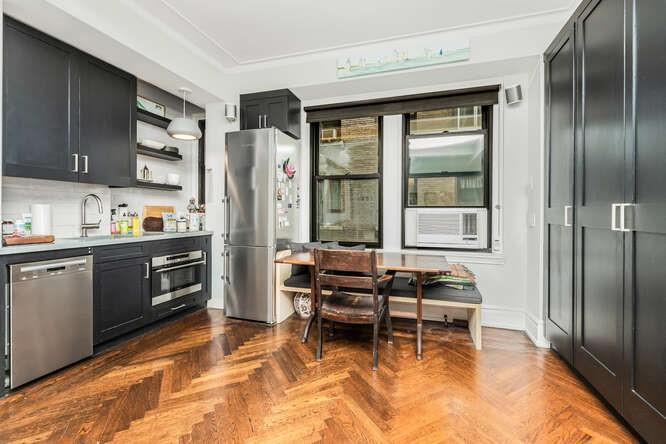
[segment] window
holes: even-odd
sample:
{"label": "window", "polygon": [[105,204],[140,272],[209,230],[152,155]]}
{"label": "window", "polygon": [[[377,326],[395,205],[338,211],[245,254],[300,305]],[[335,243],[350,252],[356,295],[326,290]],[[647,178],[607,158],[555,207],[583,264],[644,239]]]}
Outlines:
{"label": "window", "polygon": [[489,138],[488,123],[490,119],[491,107],[471,106],[417,112],[406,114],[405,165],[405,207],[488,207],[489,199]]}
{"label": "window", "polygon": [[380,247],[381,241],[381,117],[362,117],[356,118],[323,121],[311,124],[313,156],[312,239],[322,241],[337,241],[343,244],[364,243],[369,246]]}
{"label": "window", "polygon": [[488,249],[491,230],[492,213],[490,209],[491,193],[491,175],[492,105],[460,106],[404,113],[403,190],[403,248],[433,248],[484,251]]}

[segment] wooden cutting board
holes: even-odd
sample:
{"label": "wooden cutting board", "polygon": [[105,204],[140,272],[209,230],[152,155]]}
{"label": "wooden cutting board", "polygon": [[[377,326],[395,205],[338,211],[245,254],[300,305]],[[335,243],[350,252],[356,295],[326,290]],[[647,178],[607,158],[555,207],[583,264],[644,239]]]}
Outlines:
{"label": "wooden cutting board", "polygon": [[3,237],[3,244],[7,246],[16,245],[34,244],[43,243],[50,243],[54,242],[55,238],[53,235],[45,235],[23,236],[14,236],[8,235]]}
{"label": "wooden cutting board", "polygon": [[153,217],[162,218],[162,213],[175,213],[175,206],[144,206],[142,215],[144,220],[147,217]]}

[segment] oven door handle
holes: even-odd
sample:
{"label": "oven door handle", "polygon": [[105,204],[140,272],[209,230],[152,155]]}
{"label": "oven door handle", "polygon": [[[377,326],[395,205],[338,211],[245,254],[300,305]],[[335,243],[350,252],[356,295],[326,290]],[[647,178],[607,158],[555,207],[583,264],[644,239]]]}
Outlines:
{"label": "oven door handle", "polygon": [[207,261],[204,260],[200,261],[189,263],[161,269],[155,270],[155,272],[160,273],[161,273],[177,269],[198,265],[205,265]]}

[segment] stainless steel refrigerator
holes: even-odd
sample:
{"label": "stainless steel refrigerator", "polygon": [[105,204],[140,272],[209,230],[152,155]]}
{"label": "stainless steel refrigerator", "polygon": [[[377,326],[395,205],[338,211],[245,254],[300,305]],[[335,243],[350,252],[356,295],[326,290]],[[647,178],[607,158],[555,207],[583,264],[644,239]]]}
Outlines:
{"label": "stainless steel refrigerator", "polygon": [[227,316],[270,323],[277,323],[275,286],[275,267],[273,262],[278,248],[298,236],[300,201],[299,174],[300,142],[274,128],[230,132],[226,136],[225,240],[224,260],[225,268],[225,311]]}

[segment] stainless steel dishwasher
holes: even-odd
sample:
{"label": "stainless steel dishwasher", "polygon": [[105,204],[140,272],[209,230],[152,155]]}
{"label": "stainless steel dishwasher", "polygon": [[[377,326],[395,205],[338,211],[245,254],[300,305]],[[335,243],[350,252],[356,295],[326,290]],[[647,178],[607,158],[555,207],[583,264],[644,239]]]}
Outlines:
{"label": "stainless steel dishwasher", "polygon": [[10,387],[14,388],[91,355],[93,350],[93,307],[92,303],[93,287],[93,262],[92,255],[37,262],[11,265],[10,270]]}

